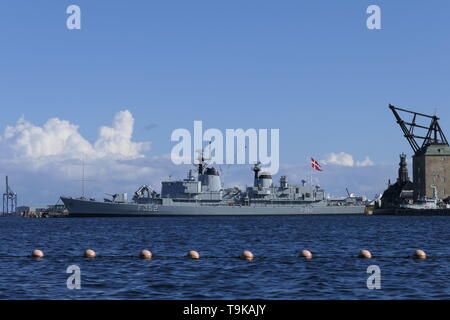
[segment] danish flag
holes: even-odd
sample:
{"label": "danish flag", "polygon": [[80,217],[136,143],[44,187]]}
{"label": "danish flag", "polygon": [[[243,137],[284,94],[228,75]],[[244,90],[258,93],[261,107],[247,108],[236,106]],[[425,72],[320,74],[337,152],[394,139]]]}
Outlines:
{"label": "danish flag", "polygon": [[311,158],[311,162],[312,168],[318,171],[323,171],[319,163],[313,158]]}

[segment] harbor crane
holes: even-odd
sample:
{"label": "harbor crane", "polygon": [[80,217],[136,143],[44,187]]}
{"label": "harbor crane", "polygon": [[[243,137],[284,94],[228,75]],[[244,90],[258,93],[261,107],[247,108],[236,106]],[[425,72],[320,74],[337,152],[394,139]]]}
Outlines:
{"label": "harbor crane", "polygon": [[[433,144],[448,145],[448,142],[440,125],[439,124],[439,119],[436,115],[432,116],[408,110],[389,105],[390,108],[410,145],[415,153],[428,146]],[[406,122],[400,115],[399,113],[412,115],[412,120]],[[426,124],[418,124],[416,120],[425,121],[425,119],[431,119],[431,123],[427,126]],[[416,129],[426,130],[426,135],[415,133]],[[423,140],[422,145],[419,145],[419,140]]]}
{"label": "harbor crane", "polygon": [[17,207],[17,194],[13,192],[9,185],[9,179],[7,175],[6,178],[6,190],[4,194],[3,195],[3,214],[11,214],[16,213]]}

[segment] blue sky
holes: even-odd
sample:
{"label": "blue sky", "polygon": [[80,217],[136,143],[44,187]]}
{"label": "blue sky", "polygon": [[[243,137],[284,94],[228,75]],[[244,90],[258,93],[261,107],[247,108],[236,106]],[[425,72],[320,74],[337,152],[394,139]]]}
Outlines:
{"label": "blue sky", "polygon": [[[169,153],[173,145],[170,141],[171,132],[177,128],[192,128],[194,120],[202,120],[206,128],[280,128],[281,162],[287,164],[302,164],[309,155],[320,158],[329,153],[348,152],[360,161],[368,155],[375,164],[398,163],[398,153],[411,151],[387,107],[389,103],[428,113],[436,112],[441,116],[444,129],[450,128],[449,52],[450,46],[448,12],[450,8],[448,1],[421,2],[417,1],[234,1],[82,1],[39,1],[3,0],[0,4],[0,130],[15,123],[22,116],[37,126],[42,126],[49,118],[56,117],[80,126],[79,132],[89,141],[97,140],[99,126],[111,125],[111,120],[118,111],[129,109],[135,120],[133,141],[152,141],[152,146],[146,156],[157,156]],[[82,30],[70,31],[66,28],[66,7],[72,4],[80,5],[82,12]],[[372,4],[380,5],[382,12],[382,30],[371,31],[366,28],[366,8]]]}

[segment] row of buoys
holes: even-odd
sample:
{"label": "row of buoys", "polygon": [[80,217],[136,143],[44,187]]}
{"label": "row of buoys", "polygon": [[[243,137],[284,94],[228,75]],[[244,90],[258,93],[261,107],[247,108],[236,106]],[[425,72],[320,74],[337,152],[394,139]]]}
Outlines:
{"label": "row of buoys", "polygon": [[[415,250],[411,257],[415,259],[424,260],[428,258],[424,250],[420,250]],[[250,251],[246,250],[240,255],[240,259],[248,261],[254,260],[254,254]],[[153,258],[152,252],[148,250],[142,250],[139,256],[142,259],[149,260]],[[367,250],[361,250],[358,257],[362,259],[372,259],[373,257],[372,253]],[[96,251],[89,249],[84,252],[84,257],[87,258],[92,259],[97,257]],[[310,251],[304,250],[300,252],[299,256],[306,259],[312,259],[313,255]],[[200,254],[196,251],[189,251],[187,255],[188,258],[196,260],[200,259]],[[40,250],[34,250],[31,256],[34,258],[44,258],[44,253]]]}
{"label": "row of buoys", "polygon": [[[425,251],[421,250],[415,250],[411,256],[411,258],[420,260],[424,260],[427,259],[427,255],[426,255]],[[371,252],[367,250],[361,250],[359,254],[359,258],[366,259],[372,259],[373,257]]]}

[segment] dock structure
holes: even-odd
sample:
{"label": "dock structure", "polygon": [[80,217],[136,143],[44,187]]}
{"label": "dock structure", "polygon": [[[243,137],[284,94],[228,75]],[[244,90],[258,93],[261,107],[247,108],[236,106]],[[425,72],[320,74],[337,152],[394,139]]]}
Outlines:
{"label": "dock structure", "polygon": [[[413,172],[414,200],[425,198],[432,198],[436,195],[441,201],[450,197],[450,146],[439,123],[439,118],[435,115],[429,115],[408,110],[389,105],[389,106],[405,136],[414,152],[413,159]],[[400,115],[409,116],[410,120],[406,120]]]}
{"label": "dock structure", "polygon": [[6,176],[6,190],[4,194],[3,195],[3,214],[15,214],[17,210],[17,194],[10,188],[9,183],[9,178],[10,177]]}
{"label": "dock structure", "polygon": [[39,206],[21,206],[17,207],[17,214],[23,217],[32,218],[43,218],[60,217],[64,217],[68,215],[68,213],[64,205],[60,205],[56,204],[57,205]]}

